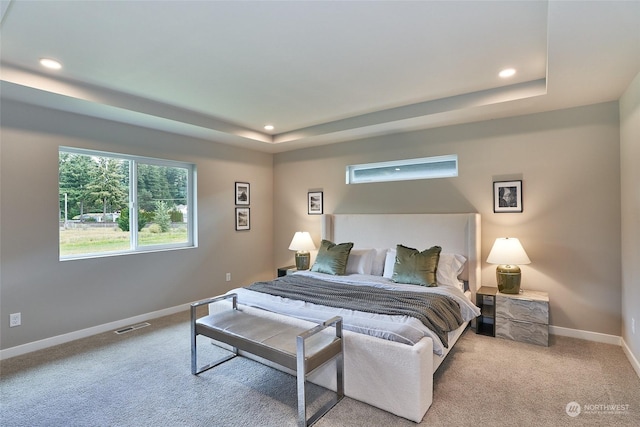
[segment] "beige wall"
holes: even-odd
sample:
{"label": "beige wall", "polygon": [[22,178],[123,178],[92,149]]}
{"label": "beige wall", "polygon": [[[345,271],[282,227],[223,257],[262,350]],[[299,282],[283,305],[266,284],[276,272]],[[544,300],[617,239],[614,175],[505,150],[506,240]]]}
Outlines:
{"label": "beige wall", "polygon": [[[638,74],[620,101],[621,131],[621,183],[622,205],[622,336],[625,342],[634,355],[636,360],[640,360],[640,169],[638,165],[640,158],[640,74]],[[635,333],[630,324],[635,320]]]}
{"label": "beige wall", "polygon": [[[624,275],[621,271],[620,129],[616,102],[521,117],[398,134],[272,155],[29,106],[3,100],[0,157],[0,263],[0,318],[22,311],[23,326],[9,329],[6,321],[1,324],[1,349],[163,309],[223,292],[230,288],[273,276],[273,267],[293,263],[293,254],[286,249],[295,230],[306,229],[319,241],[320,217],[306,215],[307,191],[324,190],[326,213],[372,212],[481,212],[484,259],[496,237],[519,236],[533,263],[523,267],[523,287],[549,291],[551,298],[551,323],[556,326],[616,335],[622,330],[636,355],[640,346],[630,335],[630,315],[639,322],[637,284],[637,241],[628,236],[637,232],[638,205],[622,202],[626,253]],[[64,145],[195,162],[198,169],[199,247],[195,249],[60,263],[57,257],[57,146]],[[346,186],[344,170],[348,164],[448,154],[459,154],[460,174],[458,178]],[[638,77],[621,102],[623,184],[637,189],[638,174],[624,160],[638,158]],[[492,180],[524,179],[524,212],[520,214],[493,214],[492,209]],[[233,231],[233,182],[238,180],[251,182],[252,231]],[[495,285],[494,266],[483,264],[483,284]],[[621,324],[622,289],[624,293],[624,328]],[[224,282],[224,273],[232,272],[233,282]]]}
{"label": "beige wall", "polygon": [[[1,133],[0,288],[1,348],[4,349],[176,306],[224,292],[233,287],[274,276],[272,252],[266,248],[273,248],[273,178],[272,155],[228,146],[30,106],[3,100]],[[78,147],[193,162],[197,167],[199,247],[192,249],[60,262],[58,258],[58,145]],[[234,181],[251,182],[251,231],[235,232],[234,227]],[[22,327],[8,328],[8,314],[22,312]],[[225,282],[225,272],[232,273],[232,282]]]}
{"label": "beige wall", "polygon": [[[550,292],[552,325],[619,336],[621,328],[620,207],[620,160],[618,102],[532,115],[379,137],[277,154],[274,159],[274,224],[275,260],[277,265],[291,264],[294,258],[287,247],[294,232],[299,229],[309,230],[319,244],[320,217],[306,215],[306,195],[309,190],[324,190],[325,213],[348,213],[479,212],[482,216],[482,255],[485,260],[495,238],[509,236],[519,237],[533,263],[522,266],[523,287]],[[388,183],[345,185],[345,166],[352,164],[458,153],[460,175],[456,178]],[[523,179],[524,212],[520,214],[493,214],[492,181],[506,179]],[[495,286],[495,266],[483,263],[483,284]]]}

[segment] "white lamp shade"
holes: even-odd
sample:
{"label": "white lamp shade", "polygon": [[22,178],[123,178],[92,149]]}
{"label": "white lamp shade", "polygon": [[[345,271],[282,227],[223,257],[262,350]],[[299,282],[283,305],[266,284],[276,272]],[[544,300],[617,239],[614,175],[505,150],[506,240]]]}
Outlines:
{"label": "white lamp shade", "polygon": [[491,264],[508,265],[530,264],[531,262],[520,242],[517,238],[497,238],[491,250],[487,259],[487,262]]}
{"label": "white lamp shade", "polygon": [[297,231],[294,236],[289,247],[289,250],[302,251],[308,251],[315,250],[316,248],[310,235],[308,232]]}

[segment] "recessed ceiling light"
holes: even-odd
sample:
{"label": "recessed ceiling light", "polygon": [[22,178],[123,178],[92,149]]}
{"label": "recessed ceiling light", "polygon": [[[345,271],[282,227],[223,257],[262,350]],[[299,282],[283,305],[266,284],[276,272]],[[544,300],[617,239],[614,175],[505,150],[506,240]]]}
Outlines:
{"label": "recessed ceiling light", "polygon": [[62,67],[61,63],[55,60],[48,58],[41,58],[40,60],[40,64],[45,67],[51,69],[58,70],[62,68]]}
{"label": "recessed ceiling light", "polygon": [[508,68],[501,71],[500,70],[499,76],[502,78],[506,78],[511,77],[516,74],[516,70],[512,68]]}
{"label": "recessed ceiling light", "polygon": [[272,125],[266,125],[265,124],[264,129],[270,131],[274,129],[274,126]]}

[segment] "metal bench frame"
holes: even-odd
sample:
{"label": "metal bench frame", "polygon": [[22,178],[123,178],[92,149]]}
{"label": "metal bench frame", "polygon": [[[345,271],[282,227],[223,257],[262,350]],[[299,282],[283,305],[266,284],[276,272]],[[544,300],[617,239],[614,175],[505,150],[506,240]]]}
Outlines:
{"label": "metal bench frame", "polygon": [[[213,315],[197,318],[196,311],[198,307],[225,300],[231,299],[233,314],[237,316],[248,316],[242,319],[250,322],[256,318],[256,327],[264,323],[265,319],[250,315],[238,310],[237,299],[237,294],[233,293],[207,299],[191,304],[191,368],[192,374],[196,375],[223,363],[237,356],[240,350],[260,357],[295,371],[297,379],[298,423],[300,427],[312,425],[324,415],[344,397],[344,359],[343,355],[344,345],[342,335],[342,318],[338,315],[308,330],[303,330],[273,320],[269,321],[271,326],[281,326],[286,339],[295,340],[296,346],[295,354],[287,349],[259,342],[234,331],[230,328],[223,329],[216,326],[217,317]],[[306,388],[307,376],[316,369],[334,359],[336,360],[336,370],[337,388],[335,396],[307,420],[306,413]],[[232,354],[199,368],[197,362],[197,345],[196,338],[199,334],[231,346]],[[308,339],[331,326],[335,326],[335,337],[327,344],[312,354],[308,354],[306,345]]]}

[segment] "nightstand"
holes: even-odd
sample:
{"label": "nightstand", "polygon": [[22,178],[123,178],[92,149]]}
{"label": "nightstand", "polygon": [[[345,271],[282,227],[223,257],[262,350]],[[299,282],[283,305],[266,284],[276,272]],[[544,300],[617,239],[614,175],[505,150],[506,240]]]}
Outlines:
{"label": "nightstand", "polygon": [[291,265],[289,266],[281,267],[277,269],[277,277],[282,277],[291,273],[297,271],[296,267],[295,265]]}
{"label": "nightstand", "polygon": [[476,333],[489,336],[495,336],[495,318],[496,296],[498,289],[494,287],[490,287],[482,286],[476,293],[476,304],[481,310],[481,314],[476,319]]}
{"label": "nightstand", "polygon": [[548,346],[549,318],[549,300],[548,293],[539,291],[522,290],[519,294],[496,293],[495,330],[495,336],[522,342]]}

